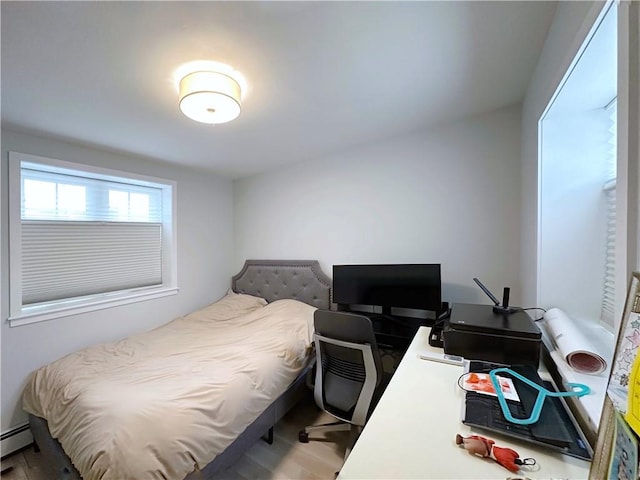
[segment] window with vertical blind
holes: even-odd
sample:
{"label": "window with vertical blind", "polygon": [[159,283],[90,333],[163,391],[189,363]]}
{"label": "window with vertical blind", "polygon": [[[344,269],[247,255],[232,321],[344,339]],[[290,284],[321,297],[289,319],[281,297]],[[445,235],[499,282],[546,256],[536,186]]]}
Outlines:
{"label": "window with vertical blind", "polygon": [[614,98],[605,108],[607,112],[608,127],[605,136],[607,144],[607,170],[605,174],[605,183],[603,187],[603,191],[606,198],[606,243],[605,270],[603,282],[603,291],[601,320],[611,326],[615,326],[615,293],[616,289],[615,274],[616,215],[616,189],[617,167],[617,102]]}
{"label": "window with vertical blind", "polygon": [[17,153],[10,151],[10,321],[13,326],[175,293],[175,232],[173,224],[174,184],[170,181]]}

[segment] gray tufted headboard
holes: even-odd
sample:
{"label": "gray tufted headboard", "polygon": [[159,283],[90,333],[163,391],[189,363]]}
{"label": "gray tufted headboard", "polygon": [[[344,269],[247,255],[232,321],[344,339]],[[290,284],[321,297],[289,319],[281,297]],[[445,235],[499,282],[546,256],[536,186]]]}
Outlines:
{"label": "gray tufted headboard", "polygon": [[320,268],[319,262],[314,260],[246,260],[242,270],[236,275],[232,277],[232,289],[237,293],[243,293],[258,296],[264,298],[269,302],[281,299],[295,299],[321,309],[329,309],[331,304],[331,280]]}

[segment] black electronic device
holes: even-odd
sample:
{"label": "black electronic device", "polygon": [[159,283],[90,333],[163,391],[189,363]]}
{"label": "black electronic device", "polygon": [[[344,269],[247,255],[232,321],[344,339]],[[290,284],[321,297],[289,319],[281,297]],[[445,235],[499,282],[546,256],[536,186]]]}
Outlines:
{"label": "black electronic device", "polygon": [[443,308],[443,312],[438,317],[435,322],[430,331],[428,342],[431,346],[439,348],[444,348],[444,343],[443,332],[445,324],[450,316],[451,311],[448,303],[445,303],[446,307]]}
{"label": "black electronic device", "polygon": [[450,317],[445,324],[443,332],[444,350],[447,354],[459,355],[470,360],[481,360],[505,364],[518,364],[538,366],[540,358],[541,340],[541,331],[528,314],[520,308],[508,314],[498,313],[489,305],[463,304],[453,304]]}
{"label": "black electronic device", "polygon": [[372,265],[333,265],[333,285],[332,294],[334,303],[345,305],[370,305],[383,307],[383,312],[394,308],[403,308],[432,311],[439,315],[442,309],[441,290],[441,264],[384,264]]}
{"label": "black electronic device", "polygon": [[498,299],[482,284],[478,278],[473,278],[473,280],[483,291],[494,303],[493,310],[495,313],[506,314],[510,314],[515,312],[519,310],[519,308],[509,307],[510,287],[504,287],[503,294],[503,301],[501,306]]}
{"label": "black electronic device", "polygon": [[[434,325],[434,320],[427,317],[427,312],[434,312],[437,320],[448,308],[448,304],[441,301],[441,264],[363,264],[361,265],[333,265],[333,285],[332,292],[333,302],[338,304],[338,309],[345,311],[357,311],[366,315],[371,319],[379,347],[405,350],[420,326]],[[368,308],[363,312],[361,306],[381,308],[381,313],[374,313]]]}
{"label": "black electronic device", "polygon": [[[466,391],[462,422],[467,425],[492,432],[496,432],[549,448],[574,457],[591,460],[593,452],[572,411],[562,398],[547,396],[544,400],[538,421],[530,425],[522,425],[509,422],[504,416],[497,397],[471,391]],[[507,373],[498,374],[512,379],[520,401],[506,400],[511,415],[516,418],[528,418],[533,410],[539,391],[535,389]],[[550,391],[558,390],[553,382],[543,381],[538,374],[536,366],[513,365],[509,368]],[[468,372],[486,373],[502,365],[473,361],[468,365]]]}

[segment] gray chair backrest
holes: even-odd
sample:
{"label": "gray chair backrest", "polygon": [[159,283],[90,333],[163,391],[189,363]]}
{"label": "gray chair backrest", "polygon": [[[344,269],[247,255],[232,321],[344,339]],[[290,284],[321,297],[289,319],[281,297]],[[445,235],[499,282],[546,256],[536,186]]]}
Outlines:
{"label": "gray chair backrest", "polygon": [[[317,310],[314,315],[315,335],[340,342],[348,342],[352,346],[338,345],[316,338],[318,369],[315,390],[316,401],[320,407],[339,418],[363,426],[370,409],[373,390],[380,385],[382,377],[382,365],[370,319],[363,315],[322,310]],[[371,372],[375,378],[374,383],[367,382],[370,387],[364,388],[366,380],[365,365],[371,358],[365,358],[368,351],[372,357],[374,367]],[[366,409],[362,410],[363,402],[366,403]],[[367,346],[366,351],[357,348]],[[363,399],[359,398],[363,393]]]}
{"label": "gray chair backrest", "polygon": [[314,312],[314,328],[316,332],[323,336],[333,338],[344,341],[370,345],[373,353],[377,371],[382,372],[382,363],[377,346],[376,340],[371,320],[366,316],[357,314],[337,311],[321,310],[319,309]]}

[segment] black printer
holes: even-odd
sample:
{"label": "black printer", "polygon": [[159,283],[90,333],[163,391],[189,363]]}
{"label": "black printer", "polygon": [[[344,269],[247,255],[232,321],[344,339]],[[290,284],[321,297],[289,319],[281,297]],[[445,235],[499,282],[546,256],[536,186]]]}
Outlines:
{"label": "black printer", "polygon": [[445,322],[443,332],[444,350],[446,354],[457,355],[470,360],[480,360],[509,365],[531,365],[537,367],[540,360],[541,342],[541,331],[530,316],[524,310],[510,308],[508,312],[498,312],[492,305],[469,304],[452,304],[450,318]]}

